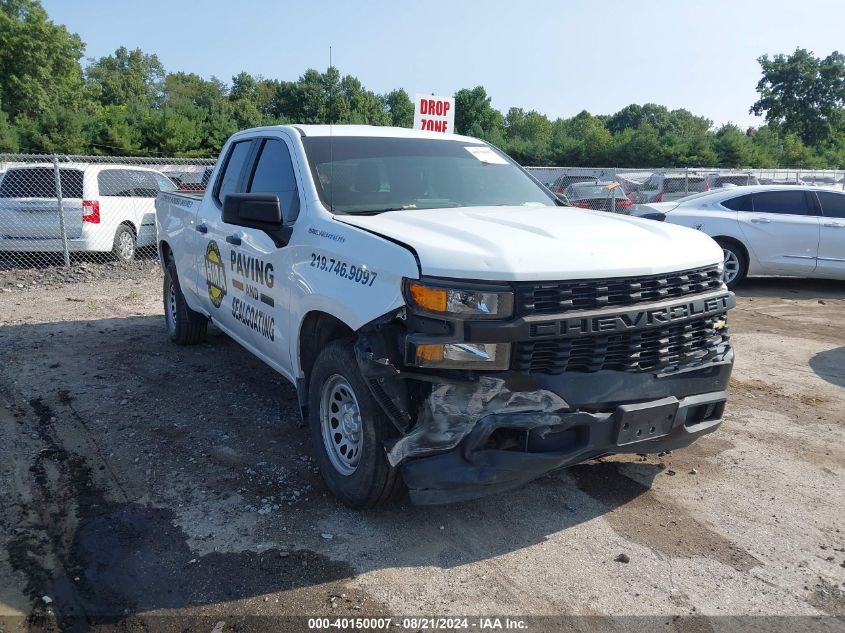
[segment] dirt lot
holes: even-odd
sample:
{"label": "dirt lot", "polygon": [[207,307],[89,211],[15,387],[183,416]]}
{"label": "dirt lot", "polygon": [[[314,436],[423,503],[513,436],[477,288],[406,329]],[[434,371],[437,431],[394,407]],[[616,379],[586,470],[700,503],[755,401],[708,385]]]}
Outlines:
{"label": "dirt lot", "polygon": [[[0,272],[0,630],[210,630],[279,629],[279,619],[255,616],[478,615],[662,616],[656,623],[680,630],[713,630],[715,620],[676,618],[691,615],[845,616],[845,284],[779,279],[751,280],[742,290],[730,324],[738,358],[725,422],[720,430],[687,449],[663,455],[606,458],[545,477],[517,492],[454,506],[417,509],[404,501],[385,510],[354,513],[328,496],[309,456],[306,432],[299,426],[295,392],[284,381],[216,330],[202,346],[181,349],[166,341],[160,297],[161,276],[154,261],[146,258],[121,275],[94,267],[72,274]],[[843,619],[824,618],[806,621],[841,631]],[[577,628],[592,629],[587,618]]]}

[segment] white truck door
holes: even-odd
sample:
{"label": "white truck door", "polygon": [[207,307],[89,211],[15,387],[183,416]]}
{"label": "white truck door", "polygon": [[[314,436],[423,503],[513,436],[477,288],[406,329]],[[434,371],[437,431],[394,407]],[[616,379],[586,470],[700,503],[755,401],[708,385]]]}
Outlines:
{"label": "white truck door", "polygon": [[[285,373],[291,375],[289,306],[290,294],[288,271],[293,267],[292,248],[277,245],[270,236],[260,230],[224,224],[228,240],[238,242],[231,245],[231,265],[233,313],[257,353]],[[278,196],[285,223],[292,224],[298,216],[300,201],[289,145],[280,137],[269,137],[257,141],[254,166],[246,171],[245,190],[249,193],[270,193]]]}
{"label": "white truck door", "polygon": [[761,273],[774,274],[806,274],[815,270],[818,251],[820,222],[804,190],[790,190],[780,191],[765,191],[752,194],[753,211],[739,211],[738,216],[741,229],[762,267]]}
{"label": "white truck door", "polygon": [[228,149],[219,179],[210,195],[205,198],[199,209],[195,227],[199,234],[196,251],[197,258],[196,263],[198,293],[214,323],[228,334],[243,344],[249,343],[233,314],[233,294],[236,290],[232,284],[230,266],[233,245],[225,239],[237,232],[222,223],[221,216],[223,199],[230,193],[243,193],[245,189],[245,176],[257,143],[252,139],[231,143]]}
{"label": "white truck door", "polygon": [[817,273],[836,278],[845,279],[845,193],[818,191],[817,195],[821,205],[822,212]]}

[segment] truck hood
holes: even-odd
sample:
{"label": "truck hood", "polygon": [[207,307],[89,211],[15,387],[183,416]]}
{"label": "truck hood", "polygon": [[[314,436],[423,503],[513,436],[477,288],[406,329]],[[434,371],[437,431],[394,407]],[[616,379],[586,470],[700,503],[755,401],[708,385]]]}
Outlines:
{"label": "truck hood", "polygon": [[372,216],[348,215],[334,216],[340,221],[407,245],[417,253],[423,275],[455,278],[512,281],[579,279],[647,275],[683,270],[715,264],[723,259],[721,249],[710,237],[696,230],[660,222],[610,213],[562,207],[495,206],[454,209],[424,209],[387,212]]}

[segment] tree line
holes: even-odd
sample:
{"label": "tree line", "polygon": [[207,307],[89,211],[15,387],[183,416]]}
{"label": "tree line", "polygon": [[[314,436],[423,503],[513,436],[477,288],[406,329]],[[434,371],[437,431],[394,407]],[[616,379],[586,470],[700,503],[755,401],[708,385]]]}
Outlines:
{"label": "tree line", "polygon": [[[184,72],[167,72],[156,55],[120,47],[113,54],[82,63],[86,45],[79,36],[52,22],[38,0],[0,0],[0,152],[54,152],[80,154],[213,157],[232,132],[261,125],[292,123],[351,123],[411,127],[414,105],[402,88],[376,95],[352,75],[342,75],[334,66],[323,72],[310,69],[292,82],[240,73],[227,82]],[[571,118],[552,119],[539,112],[514,107],[503,113],[491,106],[491,99],[482,85],[455,92],[455,131],[491,141],[524,165],[647,167],[678,167],[687,166],[845,168],[845,57],[836,51],[822,60],[803,48],[791,54],[759,57],[762,76],[757,86],[759,98],[749,110],[765,117],[765,125],[745,130],[731,123],[714,128],[713,121],[684,109],[670,110],[658,104],[630,105],[612,115],[596,115],[583,111]]]}

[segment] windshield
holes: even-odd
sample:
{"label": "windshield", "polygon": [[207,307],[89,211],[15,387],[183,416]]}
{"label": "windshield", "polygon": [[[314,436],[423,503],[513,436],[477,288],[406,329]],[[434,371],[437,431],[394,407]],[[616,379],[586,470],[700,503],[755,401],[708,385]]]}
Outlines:
{"label": "windshield", "polygon": [[507,157],[485,144],[458,140],[384,137],[306,137],[302,139],[321,201],[335,213],[376,213],[389,210],[506,205],[556,206],[555,199]]}

